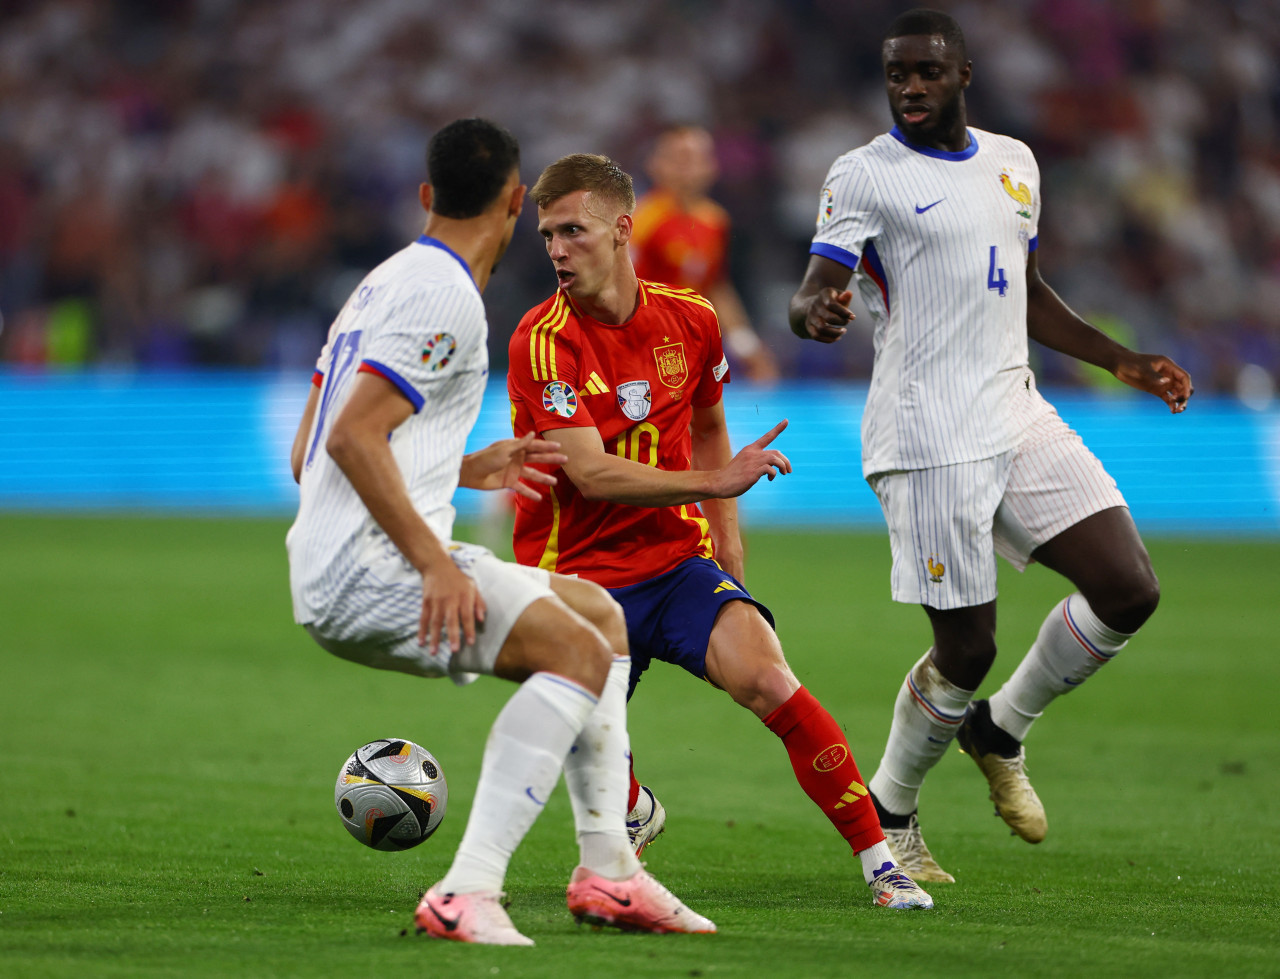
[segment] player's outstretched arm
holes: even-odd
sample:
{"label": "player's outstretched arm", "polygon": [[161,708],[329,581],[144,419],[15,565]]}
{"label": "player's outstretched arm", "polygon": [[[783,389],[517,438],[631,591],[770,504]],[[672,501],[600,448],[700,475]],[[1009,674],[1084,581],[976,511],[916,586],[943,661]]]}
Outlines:
{"label": "player's outstretched arm", "polygon": [[475,641],[476,623],[485,619],[486,607],[472,580],[457,569],[442,544],[415,509],[389,445],[389,435],[412,414],[413,407],[394,385],[374,373],[357,373],[350,398],[336,420],[324,446],[367,507],[370,514],[423,579],[423,603],[417,639],[434,654],[442,630],[453,648]]}
{"label": "player's outstretched arm", "polygon": [[715,470],[668,471],[625,459],[606,452],[599,431],[593,427],[561,428],[544,433],[559,442],[568,460],[563,466],[564,471],[586,499],[650,507],[670,506],[741,495],[762,477],[773,478],[780,472],[791,472],[791,463],[782,453],[767,446],[786,426],[786,420],[745,448],[725,467]]}
{"label": "player's outstretched arm", "polygon": [[1036,253],[1032,252],[1027,267],[1028,306],[1027,319],[1028,336],[1050,348],[1107,370],[1126,384],[1161,398],[1174,414],[1183,411],[1194,390],[1189,373],[1166,356],[1136,352],[1128,349],[1092,326],[1071,310],[1039,274]]}
{"label": "player's outstretched arm", "polygon": [[542,494],[527,482],[553,487],[557,478],[544,471],[533,468],[534,464],[561,466],[568,460],[560,451],[560,443],[538,440],[531,431],[521,438],[502,439],[476,452],[463,457],[458,485],[477,490],[494,490],[509,489],[533,501],[539,500]]}
{"label": "player's outstretched arm", "polygon": [[821,255],[811,255],[802,283],[789,303],[789,322],[793,333],[803,339],[813,339],[825,343],[834,343],[846,334],[848,324],[855,318],[847,304],[852,300],[852,292],[847,289],[853,270]]}

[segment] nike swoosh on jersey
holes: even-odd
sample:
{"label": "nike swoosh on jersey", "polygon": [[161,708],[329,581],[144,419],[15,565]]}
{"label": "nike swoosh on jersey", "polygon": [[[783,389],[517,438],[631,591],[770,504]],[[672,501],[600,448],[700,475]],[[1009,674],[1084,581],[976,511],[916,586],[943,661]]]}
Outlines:
{"label": "nike swoosh on jersey", "polygon": [[593,889],[615,901],[620,906],[625,907],[629,907],[632,903],[629,898],[620,898],[615,894],[597,886],[593,886]]}
{"label": "nike swoosh on jersey", "polygon": [[946,198],[944,198],[922,207],[916,204],[915,208],[915,212],[917,215],[922,214],[946,200]]}

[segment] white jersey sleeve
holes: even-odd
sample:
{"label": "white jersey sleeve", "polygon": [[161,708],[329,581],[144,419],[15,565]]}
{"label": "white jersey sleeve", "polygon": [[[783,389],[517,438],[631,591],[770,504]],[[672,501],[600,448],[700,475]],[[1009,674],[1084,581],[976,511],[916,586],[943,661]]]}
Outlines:
{"label": "white jersey sleeve", "polygon": [[867,241],[878,237],[882,231],[878,202],[870,175],[861,161],[853,152],[837,159],[828,172],[821,195],[817,225],[811,252],[831,259],[852,269],[857,267]]}
{"label": "white jersey sleeve", "polygon": [[415,413],[422,410],[431,386],[445,383],[473,362],[477,348],[485,346],[487,331],[483,320],[473,316],[477,299],[474,287],[459,284],[423,292],[413,292],[398,298],[385,315],[385,327],[372,336],[362,352],[362,364],[390,380],[413,405]]}

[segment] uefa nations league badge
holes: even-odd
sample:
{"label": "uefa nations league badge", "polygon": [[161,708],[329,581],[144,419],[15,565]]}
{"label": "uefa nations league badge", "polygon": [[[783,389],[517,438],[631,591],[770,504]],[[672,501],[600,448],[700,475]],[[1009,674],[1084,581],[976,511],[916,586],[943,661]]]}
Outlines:
{"label": "uefa nations league badge", "polygon": [[639,421],[645,419],[650,411],[652,400],[649,380],[636,380],[618,384],[616,391],[618,403],[625,416],[634,421]]}

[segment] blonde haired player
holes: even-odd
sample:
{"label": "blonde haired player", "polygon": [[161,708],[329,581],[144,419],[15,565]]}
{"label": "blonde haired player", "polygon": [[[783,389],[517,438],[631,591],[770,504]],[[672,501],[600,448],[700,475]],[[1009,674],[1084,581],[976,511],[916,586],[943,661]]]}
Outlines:
{"label": "blonde haired player", "polygon": [[[554,473],[562,477],[545,497],[517,499],[515,553],[520,563],[580,576],[605,586],[625,610],[634,685],[653,658],[670,662],[724,690],[781,740],[799,785],[855,853],[875,904],[895,909],[930,908],[933,900],[895,865],[841,726],[792,673],[772,625],[772,615],[746,591],[735,499],[762,478],[791,471],[788,459],[769,445],[785,427],[785,421],[733,455],[721,398],[728,371],[713,306],[694,291],[638,279],[628,253],[634,195],[630,176],[605,156],[574,154],[547,166],[530,192],[538,207],[539,228],[560,284],[554,295],[524,316],[510,343],[508,385],[516,434],[554,437],[567,459]],[[666,814],[652,793],[631,777],[628,827],[639,850],[662,830]]]}

